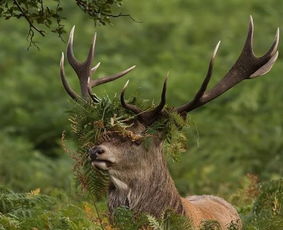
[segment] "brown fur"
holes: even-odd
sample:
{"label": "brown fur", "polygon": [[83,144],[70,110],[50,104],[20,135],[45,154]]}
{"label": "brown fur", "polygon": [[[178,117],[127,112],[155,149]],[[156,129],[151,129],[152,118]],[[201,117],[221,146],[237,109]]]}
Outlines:
{"label": "brown fur", "polygon": [[[208,195],[198,196],[190,196],[187,198],[182,198],[178,192],[168,170],[166,161],[162,152],[162,143],[157,137],[153,138],[149,147],[142,144],[138,145],[129,140],[121,142],[120,139],[114,137],[104,142],[98,146],[104,150],[104,153],[98,156],[99,160],[111,160],[111,166],[105,165],[101,166],[101,161],[94,165],[101,168],[109,172],[111,180],[108,197],[108,206],[111,214],[118,207],[125,206],[137,213],[148,213],[159,218],[166,210],[170,209],[179,214],[187,216],[191,219],[194,226],[198,228],[203,220],[217,220],[223,229],[233,221],[240,223],[240,219],[235,209],[229,203],[218,197]],[[140,128],[134,127],[136,134]]]}
{"label": "brown fur", "polygon": [[217,220],[220,225],[222,229],[226,229],[232,223],[237,224],[240,229],[241,227],[240,217],[237,212],[233,206],[223,199],[215,196],[209,195],[203,195],[199,196],[190,196],[186,198],[182,198],[183,203],[186,213],[186,215],[190,217],[192,221],[195,226],[200,226],[203,220]]}

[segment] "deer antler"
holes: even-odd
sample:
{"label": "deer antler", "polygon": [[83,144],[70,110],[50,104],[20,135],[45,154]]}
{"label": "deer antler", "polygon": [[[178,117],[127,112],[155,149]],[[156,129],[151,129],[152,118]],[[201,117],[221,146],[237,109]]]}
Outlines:
{"label": "deer antler", "polygon": [[139,120],[146,125],[150,125],[151,124],[161,116],[162,112],[163,109],[166,103],[166,96],[167,80],[168,76],[167,76],[164,81],[161,97],[161,99],[159,105],[152,109],[147,111],[142,111],[141,109],[134,105],[126,103],[124,98],[124,94],[129,82],[130,81],[127,81],[121,92],[120,99],[122,106],[127,109],[137,114]]}
{"label": "deer antler", "polygon": [[253,50],[253,37],[254,29],[253,18],[250,16],[249,28],[247,38],[242,51],[238,59],[227,74],[210,90],[207,92],[205,92],[212,74],[214,60],[220,44],[219,41],[214,51],[211,59],[206,77],[203,82],[200,88],[195,96],[193,100],[175,109],[175,111],[183,115],[205,104],[219,96],[240,82],[245,79],[252,79],[256,77],[261,76],[269,72],[271,69],[278,56],[279,31],[279,27],[277,30],[274,41],[271,47],[266,54],[261,57],[255,57]]}
{"label": "deer antler", "polygon": [[[261,57],[255,57],[253,50],[253,40],[254,26],[252,17],[250,17],[248,35],[242,51],[237,61],[223,78],[210,90],[206,92],[207,87],[212,75],[214,62],[220,43],[217,44],[215,48],[209,64],[208,71],[204,80],[199,90],[191,101],[179,107],[173,109],[174,111],[184,116],[189,112],[205,104],[226,92],[228,90],[240,82],[245,79],[252,79],[256,77],[264,75],[270,71],[278,56],[279,32],[279,27],[277,30],[273,44],[266,54]],[[122,106],[138,115],[138,117],[144,124],[149,125],[159,118],[162,114],[162,110],[165,104],[166,84],[166,80],[165,80],[160,104],[155,109],[148,111],[143,111],[139,108],[137,106],[125,103],[124,98],[124,92],[128,83],[125,86],[121,93],[121,102]]]}
{"label": "deer antler", "polygon": [[[94,102],[98,102],[99,100],[97,96],[91,93],[91,88],[117,79],[125,75],[135,68],[135,65],[119,73],[109,76],[107,76],[93,80],[94,79],[90,79],[90,76],[95,73],[100,64],[99,62],[95,67],[91,67],[93,61],[95,48],[96,38],[96,33],[94,34],[93,41],[89,50],[88,56],[84,62],[80,62],[75,58],[73,50],[73,42],[75,26],[74,25],[70,33],[68,42],[67,47],[67,57],[68,61],[73,68],[77,75],[79,79],[81,91],[82,98],[85,100],[89,100],[91,98]],[[60,74],[63,85],[66,91],[74,100],[78,100],[80,97],[76,92],[72,90],[67,81],[65,76],[64,65],[64,54],[62,51],[62,55],[60,63]]]}

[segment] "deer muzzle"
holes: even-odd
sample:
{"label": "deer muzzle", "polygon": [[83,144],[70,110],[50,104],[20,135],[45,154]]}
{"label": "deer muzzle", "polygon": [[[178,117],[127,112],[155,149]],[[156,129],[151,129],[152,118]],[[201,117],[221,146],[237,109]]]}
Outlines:
{"label": "deer muzzle", "polygon": [[95,146],[91,148],[90,148],[88,152],[89,156],[89,160],[91,161],[92,166],[96,167],[96,168],[104,170],[108,170],[115,161],[115,159],[111,155],[108,150],[100,146]]}

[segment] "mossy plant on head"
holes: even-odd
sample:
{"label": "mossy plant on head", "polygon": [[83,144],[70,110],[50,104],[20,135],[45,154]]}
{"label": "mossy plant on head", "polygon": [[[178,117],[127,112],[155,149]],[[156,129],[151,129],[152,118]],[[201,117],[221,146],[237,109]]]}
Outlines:
{"label": "mossy plant on head", "polygon": [[116,96],[112,100],[108,97],[104,97],[97,103],[87,102],[82,100],[75,104],[70,111],[70,121],[72,130],[75,136],[74,138],[79,148],[77,153],[73,154],[75,175],[79,182],[79,184],[97,198],[99,198],[105,195],[108,188],[109,182],[108,174],[91,166],[88,154],[88,151],[92,146],[97,145],[104,140],[110,139],[113,135],[128,139],[133,142],[138,141],[142,141],[144,145],[151,141],[152,137],[157,135],[165,141],[164,148],[166,155],[175,159],[178,157],[178,153],[185,151],[186,139],[185,135],[181,130],[187,123],[184,119],[177,114],[166,109],[163,118],[155,122],[150,126],[146,127],[142,135],[136,134],[128,129],[137,121],[137,115],[136,115],[120,106],[120,102]]}

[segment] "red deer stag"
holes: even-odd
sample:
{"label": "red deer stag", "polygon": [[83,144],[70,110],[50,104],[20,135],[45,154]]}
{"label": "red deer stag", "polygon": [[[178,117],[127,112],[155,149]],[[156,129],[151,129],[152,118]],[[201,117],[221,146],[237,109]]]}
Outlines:
{"label": "red deer stag", "polygon": [[[191,196],[184,198],[180,196],[170,175],[163,155],[162,140],[158,137],[154,137],[151,146],[146,148],[138,143],[134,143],[130,140],[126,141],[120,141],[119,137],[114,136],[109,139],[89,149],[89,155],[93,166],[101,170],[105,170],[109,173],[111,181],[109,189],[108,200],[108,206],[111,214],[116,207],[125,206],[137,213],[148,213],[158,217],[167,209],[171,209],[177,213],[184,215],[190,218],[194,226],[198,227],[203,220],[217,220],[223,230],[232,222],[238,222],[241,229],[241,223],[240,218],[236,210],[227,202],[221,198],[210,195]],[[250,19],[247,38],[242,51],[238,59],[225,76],[210,90],[206,90],[213,71],[213,65],[220,41],[216,46],[211,58],[206,76],[200,88],[192,100],[181,106],[174,108],[174,111],[185,117],[187,113],[205,104],[219,96],[240,82],[245,79],[252,79],[265,74],[271,69],[278,56],[279,30],[277,30],[274,42],[268,52],[261,57],[255,57],[253,50],[253,38],[254,28],[252,16]],[[94,34],[94,39],[85,62],[81,63],[76,60],[73,53],[73,45],[74,27],[71,31],[67,47],[67,58],[79,78],[81,90],[81,97],[70,88],[66,80],[64,70],[64,53],[62,53],[60,68],[61,79],[64,87],[68,94],[75,100],[81,98],[84,100],[93,100],[94,104],[98,102],[98,98],[91,92],[91,88],[114,80],[123,76],[132,70],[135,66],[129,68],[124,71],[114,75],[93,80],[89,77],[98,69],[99,64],[92,68],[91,64],[93,60],[96,36]],[[166,101],[166,80],[165,80],[161,96],[161,100],[157,107],[144,111],[132,104],[125,102],[124,95],[127,83],[123,89],[120,96],[121,106],[137,115],[133,125],[129,129],[137,135],[142,135],[144,130],[164,115],[164,108]]]}

